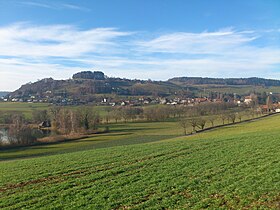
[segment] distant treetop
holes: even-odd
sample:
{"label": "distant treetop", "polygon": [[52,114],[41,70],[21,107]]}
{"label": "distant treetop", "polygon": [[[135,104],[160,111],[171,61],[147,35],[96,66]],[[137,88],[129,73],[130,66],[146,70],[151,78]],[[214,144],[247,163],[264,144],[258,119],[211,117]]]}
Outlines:
{"label": "distant treetop", "polygon": [[88,79],[103,80],[105,79],[105,76],[103,72],[99,71],[93,71],[95,72],[89,71],[81,71],[83,72],[79,72],[75,74],[74,74],[72,78],[75,79]]}

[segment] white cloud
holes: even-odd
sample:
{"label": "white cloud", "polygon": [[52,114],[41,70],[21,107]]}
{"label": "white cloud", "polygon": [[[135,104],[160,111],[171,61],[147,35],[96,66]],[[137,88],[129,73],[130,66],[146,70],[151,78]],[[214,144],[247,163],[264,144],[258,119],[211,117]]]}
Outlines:
{"label": "white cloud", "polygon": [[[117,43],[112,41],[116,38],[130,35],[130,32],[120,32],[113,28],[99,28],[87,30],[81,30],[74,27],[73,26],[63,25],[39,26],[39,27],[21,23],[6,27],[0,29],[0,56],[23,56],[46,57],[76,57],[90,52],[101,53],[109,53]],[[110,51],[108,51],[108,47],[110,47]]]}
{"label": "white cloud", "polygon": [[235,32],[230,28],[212,32],[192,33],[180,32],[163,35],[148,41],[137,42],[136,44],[139,46],[139,50],[150,52],[173,53],[196,54],[219,54],[229,50],[243,45],[256,39],[258,37],[254,35],[253,31]]}

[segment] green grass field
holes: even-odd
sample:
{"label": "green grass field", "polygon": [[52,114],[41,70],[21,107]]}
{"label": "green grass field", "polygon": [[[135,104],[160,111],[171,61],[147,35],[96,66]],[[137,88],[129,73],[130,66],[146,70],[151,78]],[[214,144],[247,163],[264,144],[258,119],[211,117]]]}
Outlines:
{"label": "green grass field", "polygon": [[[182,132],[173,122],[159,123],[134,123],[118,125],[112,129],[112,133],[97,137],[78,141],[37,147],[31,149],[12,151],[1,151],[0,173],[0,209],[130,209],[160,209],[164,208],[173,209],[200,209],[204,208],[217,209],[280,209],[280,131],[279,127],[280,116],[276,115],[253,122],[230,126],[186,137],[178,137]],[[99,148],[94,141],[104,144],[110,141],[109,147]],[[122,141],[127,141],[127,144],[134,141],[134,145],[126,145]],[[40,151],[34,158],[35,150]],[[119,142],[114,146],[113,141]],[[110,135],[116,135],[110,139]],[[45,148],[46,152],[42,152]]]}
{"label": "green grass field", "polygon": [[[15,102],[0,102],[0,112],[13,113],[20,113],[24,114],[26,118],[31,119],[32,117],[32,112],[36,110],[46,110],[50,109],[51,106],[52,108],[52,104],[44,103],[35,103]],[[96,112],[97,110],[101,117],[102,117],[107,114],[106,109],[110,109],[112,107],[106,106],[91,106]],[[68,106],[65,108],[75,110],[82,107],[83,106]]]}
{"label": "green grass field", "polygon": [[45,110],[49,109],[50,105],[51,104],[41,103],[30,103],[12,102],[0,102],[0,110],[1,112],[12,113],[20,113],[24,114],[27,118],[31,118],[32,114],[33,111],[38,110]]}

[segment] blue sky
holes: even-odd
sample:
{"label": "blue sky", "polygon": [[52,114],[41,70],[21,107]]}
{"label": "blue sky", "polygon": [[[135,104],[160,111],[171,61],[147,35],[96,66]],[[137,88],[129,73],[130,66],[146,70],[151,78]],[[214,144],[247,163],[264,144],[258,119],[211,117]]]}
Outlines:
{"label": "blue sky", "polygon": [[155,0],[85,0],[77,1],[25,0],[0,0],[0,90],[13,90],[28,82],[47,77],[62,79],[70,78],[73,73],[83,70],[103,70],[108,76],[160,80],[165,80],[172,77],[179,76],[228,77],[249,77],[253,76],[280,79],[280,0]]}

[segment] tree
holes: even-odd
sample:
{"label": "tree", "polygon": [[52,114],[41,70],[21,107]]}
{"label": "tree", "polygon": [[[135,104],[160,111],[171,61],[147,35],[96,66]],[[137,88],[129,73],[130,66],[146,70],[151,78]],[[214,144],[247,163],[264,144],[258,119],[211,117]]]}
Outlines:
{"label": "tree", "polygon": [[180,119],[179,124],[183,129],[184,133],[184,135],[187,135],[187,128],[189,123],[187,119],[186,121],[185,117],[184,119]]}
{"label": "tree", "polygon": [[130,108],[129,107],[125,107],[120,109],[121,115],[121,116],[124,120],[125,124],[130,116]]}
{"label": "tree", "polygon": [[78,133],[80,130],[79,123],[79,119],[77,114],[78,113],[72,110],[70,110],[69,113],[71,128],[71,133]]}
{"label": "tree", "polygon": [[32,129],[26,123],[26,121],[23,115],[21,114],[17,114],[13,116],[13,123],[9,126],[8,135],[8,140],[10,144],[15,145],[29,145],[35,142],[37,139],[32,133]]}
{"label": "tree", "polygon": [[236,118],[236,114],[235,113],[231,113],[229,114],[228,115],[228,120],[232,122],[233,123],[235,123]]}
{"label": "tree", "polygon": [[116,124],[117,122],[118,124],[118,122],[121,118],[121,111],[119,109],[115,108],[112,112],[111,110],[111,115],[114,119]]}
{"label": "tree", "polygon": [[83,107],[79,109],[78,112],[77,111],[80,120],[80,124],[82,128],[86,131],[87,131],[91,129],[96,129],[98,125],[100,122],[100,118],[98,112],[95,111],[91,108],[93,107]]}
{"label": "tree", "polygon": [[199,118],[197,123],[200,129],[203,130],[206,124],[206,120],[204,118],[200,118],[200,120]]}
{"label": "tree", "polygon": [[239,120],[240,123],[242,120],[242,114],[241,113],[237,113],[236,115]]}
{"label": "tree", "polygon": [[49,118],[48,111],[46,110],[36,110],[32,112],[32,114],[33,122],[38,123],[39,123],[51,120]]}
{"label": "tree", "polygon": [[210,121],[212,127],[214,127],[214,122],[216,118],[214,117],[216,116],[211,116],[207,119]]}
{"label": "tree", "polygon": [[64,108],[59,111],[59,115],[58,115],[59,117],[56,122],[57,122],[57,125],[58,131],[62,133],[63,134],[67,134],[71,133],[72,129],[72,127],[70,111]]}
{"label": "tree", "polygon": [[106,114],[105,115],[105,120],[107,124],[109,123],[111,116],[110,111],[111,113],[112,108],[110,107],[105,107]]}
{"label": "tree", "polygon": [[54,106],[49,109],[51,121],[52,128],[55,130],[58,130],[59,112],[60,114],[61,107],[55,106]]}
{"label": "tree", "polygon": [[195,128],[197,127],[198,123],[196,118],[191,118],[189,121],[190,125],[191,124],[193,132],[196,132],[196,129]]}
{"label": "tree", "polygon": [[227,120],[227,115],[225,113],[221,113],[223,114],[220,114],[220,118],[222,121],[223,126],[225,123],[226,118]]}
{"label": "tree", "polygon": [[0,134],[0,147],[4,144],[3,141],[3,137],[4,135],[1,131]]}

